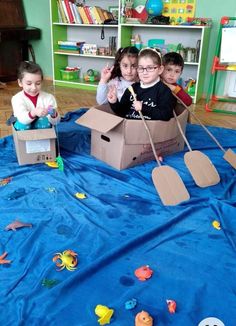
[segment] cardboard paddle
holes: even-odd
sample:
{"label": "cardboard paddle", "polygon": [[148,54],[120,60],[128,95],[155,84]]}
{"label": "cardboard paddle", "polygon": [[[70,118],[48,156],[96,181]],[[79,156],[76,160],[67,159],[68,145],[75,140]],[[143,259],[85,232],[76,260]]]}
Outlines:
{"label": "cardboard paddle", "polygon": [[177,125],[182,136],[189,150],[189,152],[185,153],[184,158],[185,163],[196,184],[200,187],[206,187],[210,186],[215,185],[220,182],[220,178],[218,173],[215,167],[209,158],[205,154],[200,151],[196,150],[192,150],[179,122],[178,118],[175,112],[173,110],[173,113],[175,117]]}
{"label": "cardboard paddle", "polygon": [[[184,201],[189,200],[190,196],[181,178],[177,172],[172,167],[168,166],[162,166],[158,157],[156,153],[155,147],[152,139],[150,131],[145,120],[141,111],[139,111],[140,116],[148,135],[154,156],[157,162],[158,166],[153,169],[152,174],[152,179],[155,186],[156,190],[159,195],[162,202],[165,206],[169,205],[173,206],[178,204]],[[136,95],[133,89],[130,85],[129,90],[136,101]]]}
{"label": "cardboard paddle", "polygon": [[236,169],[236,153],[230,148],[226,150],[225,150],[219,142],[214,136],[201,121],[185,104],[183,101],[181,101],[173,92],[173,94],[177,99],[188,111],[206,132],[210,137],[217,145],[223,152],[224,154],[223,158],[235,169]]}

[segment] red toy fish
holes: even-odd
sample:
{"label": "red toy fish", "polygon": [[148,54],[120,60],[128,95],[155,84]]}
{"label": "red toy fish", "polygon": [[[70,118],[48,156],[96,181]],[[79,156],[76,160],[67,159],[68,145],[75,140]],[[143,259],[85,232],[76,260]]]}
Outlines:
{"label": "red toy fish", "polygon": [[168,307],[169,312],[172,314],[174,314],[176,311],[176,302],[173,300],[166,300]]}
{"label": "red toy fish", "polygon": [[30,223],[25,223],[18,220],[16,220],[14,221],[5,227],[5,230],[8,230],[6,231],[11,230],[16,231],[17,228],[28,227],[32,227],[32,224]]}
{"label": "red toy fish", "polygon": [[11,182],[12,178],[13,177],[8,177],[4,179],[1,179],[0,181],[0,185],[3,186],[4,186]]}
{"label": "red toy fish", "polygon": [[142,266],[135,270],[135,276],[141,281],[145,281],[151,277],[153,273],[153,271],[147,264],[146,266]]}
{"label": "red toy fish", "polygon": [[8,253],[6,252],[4,252],[0,257],[0,264],[10,264],[11,262],[11,260],[6,260],[5,257],[6,257]]}

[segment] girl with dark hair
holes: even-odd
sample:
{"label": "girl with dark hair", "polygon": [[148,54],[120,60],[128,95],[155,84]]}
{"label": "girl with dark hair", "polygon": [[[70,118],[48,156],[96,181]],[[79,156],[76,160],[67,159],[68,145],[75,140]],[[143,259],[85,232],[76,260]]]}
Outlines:
{"label": "girl with dark hair", "polygon": [[138,80],[137,77],[137,60],[139,51],[136,47],[130,46],[129,47],[121,48],[117,51],[117,53],[115,57],[114,64],[112,67],[107,66],[101,70],[101,78],[97,90],[96,100],[99,105],[103,104],[108,103],[107,96],[108,91],[110,86],[114,86],[116,89],[118,99],[120,99],[124,92],[126,88]]}

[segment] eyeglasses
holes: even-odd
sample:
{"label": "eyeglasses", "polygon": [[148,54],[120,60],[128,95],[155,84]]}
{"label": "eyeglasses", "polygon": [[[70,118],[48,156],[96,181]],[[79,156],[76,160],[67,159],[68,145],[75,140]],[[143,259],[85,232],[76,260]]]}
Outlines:
{"label": "eyeglasses", "polygon": [[152,72],[159,67],[157,66],[149,66],[145,68],[141,66],[138,66],[137,70],[139,73],[143,73],[146,69],[146,72]]}

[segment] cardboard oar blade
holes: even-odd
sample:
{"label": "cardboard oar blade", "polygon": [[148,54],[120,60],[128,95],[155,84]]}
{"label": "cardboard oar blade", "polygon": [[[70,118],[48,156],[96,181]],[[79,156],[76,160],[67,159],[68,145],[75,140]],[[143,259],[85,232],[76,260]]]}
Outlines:
{"label": "cardboard oar blade", "polygon": [[170,205],[168,206],[173,206],[178,204],[184,201],[189,200],[190,196],[182,180],[179,175],[172,167],[168,166],[160,166],[153,169],[152,174],[152,178],[153,182],[162,202],[165,206]]}
{"label": "cardboard oar blade", "polygon": [[232,149],[228,149],[225,153],[223,157],[232,167],[234,167],[235,170],[236,168],[236,155],[233,151]]}
{"label": "cardboard oar blade", "polygon": [[185,163],[195,182],[198,186],[203,188],[206,187],[210,186],[215,185],[220,182],[220,177],[216,169],[210,159],[203,153],[199,151],[195,150],[185,153],[184,158]]}

